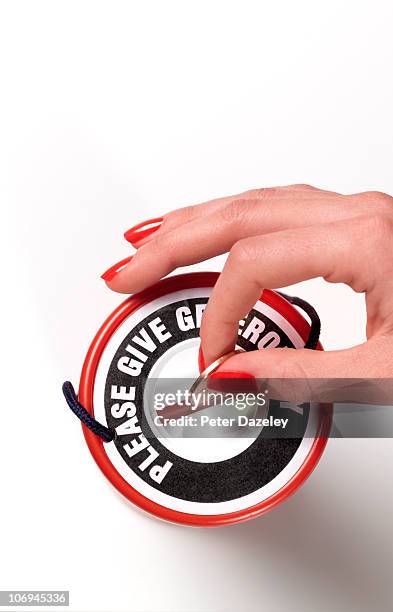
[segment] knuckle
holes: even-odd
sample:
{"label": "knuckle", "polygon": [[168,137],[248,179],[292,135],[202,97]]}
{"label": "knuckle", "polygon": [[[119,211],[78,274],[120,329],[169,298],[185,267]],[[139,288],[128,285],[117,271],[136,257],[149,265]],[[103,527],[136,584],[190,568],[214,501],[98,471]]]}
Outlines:
{"label": "knuckle", "polygon": [[380,214],[374,214],[361,217],[361,227],[364,238],[369,242],[370,239],[379,246],[385,247],[387,238],[391,239],[393,232],[393,219],[387,215],[379,213]]}
{"label": "knuckle", "polygon": [[241,223],[244,218],[247,214],[250,209],[250,204],[243,199],[238,199],[230,201],[221,211],[221,216],[224,222],[231,226]]}
{"label": "knuckle", "polygon": [[393,212],[393,197],[383,192],[377,191],[367,191],[360,194],[367,199],[366,200],[376,204],[383,210],[387,210],[389,212]]}
{"label": "knuckle", "polygon": [[155,257],[162,259],[164,258],[168,265],[173,267],[177,267],[178,256],[179,254],[177,246],[169,233],[158,235],[155,240],[142,247],[142,249],[149,249],[149,252]]}
{"label": "knuckle", "polygon": [[307,375],[299,360],[299,352],[301,349],[294,350],[292,351],[287,349],[277,348],[274,351],[276,376],[280,379],[306,379]]}
{"label": "knuckle", "polygon": [[316,187],[309,184],[301,183],[293,184],[282,186],[271,187],[263,188],[259,188],[247,191],[244,195],[247,199],[252,199],[263,200],[281,197],[288,192],[293,191],[298,191],[302,190],[307,191],[320,191],[320,189]]}
{"label": "knuckle", "polygon": [[318,191],[320,190],[316,187],[309,184],[303,183],[299,183],[297,184],[293,184],[288,186],[288,189],[297,189],[310,190],[314,190]]}
{"label": "knuckle", "polygon": [[164,216],[164,220],[161,227],[166,230],[167,229],[171,229],[171,227],[187,222],[194,218],[196,213],[196,205],[191,205],[171,212]]}
{"label": "knuckle", "polygon": [[255,260],[257,256],[257,252],[255,246],[254,241],[249,239],[241,240],[234,244],[230,251],[229,255],[229,259],[231,264],[239,265],[243,265],[250,261]]}
{"label": "knuckle", "polygon": [[266,187],[264,188],[258,188],[247,191],[244,195],[245,195],[247,199],[266,200],[278,195],[282,194],[283,188],[277,187]]}
{"label": "knuckle", "polygon": [[361,195],[365,196],[370,199],[377,200],[384,199],[387,197],[391,197],[386,194],[380,191],[376,190],[367,190]]}

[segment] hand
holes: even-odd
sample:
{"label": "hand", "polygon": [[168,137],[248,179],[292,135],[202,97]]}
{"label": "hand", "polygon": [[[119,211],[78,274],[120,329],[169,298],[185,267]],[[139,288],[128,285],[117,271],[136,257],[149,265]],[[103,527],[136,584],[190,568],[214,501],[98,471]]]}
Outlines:
{"label": "hand", "polygon": [[120,271],[102,275],[112,290],[124,293],[136,292],[154,283],[178,267],[193,264],[227,252],[229,256],[211,296],[203,318],[201,330],[202,349],[206,365],[234,348],[237,336],[238,322],[251,308],[258,299],[263,288],[275,289],[317,277],[323,277],[327,282],[348,284],[354,291],[365,294],[367,313],[367,342],[345,350],[323,352],[306,350],[279,349],[254,351],[233,356],[225,364],[225,370],[246,372],[258,378],[355,378],[393,377],[393,198],[383,193],[374,192],[346,195],[322,190],[306,185],[294,185],[286,187],[259,189],[170,212],[161,219],[154,220],[156,226],[145,230],[146,224],[141,224],[125,234],[138,250],[135,255]]}

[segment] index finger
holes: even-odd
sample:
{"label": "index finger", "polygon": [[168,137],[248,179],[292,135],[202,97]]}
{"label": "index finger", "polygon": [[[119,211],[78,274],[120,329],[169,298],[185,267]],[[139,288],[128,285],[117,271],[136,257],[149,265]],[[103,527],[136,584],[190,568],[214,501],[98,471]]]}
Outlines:
{"label": "index finger", "polygon": [[[233,349],[236,343],[239,322],[250,310],[258,300],[263,288],[279,288],[320,276],[331,282],[344,282],[357,291],[369,293],[367,305],[368,311],[374,314],[374,333],[383,325],[383,320],[378,321],[379,302],[389,300],[387,293],[381,294],[375,280],[376,275],[387,275],[391,259],[387,252],[381,255],[381,249],[386,249],[386,237],[382,238],[373,217],[358,217],[350,220],[281,231],[240,241],[234,245],[210,298],[202,320],[201,335],[203,356],[206,365]],[[389,306],[384,312],[392,312],[393,305]]]}

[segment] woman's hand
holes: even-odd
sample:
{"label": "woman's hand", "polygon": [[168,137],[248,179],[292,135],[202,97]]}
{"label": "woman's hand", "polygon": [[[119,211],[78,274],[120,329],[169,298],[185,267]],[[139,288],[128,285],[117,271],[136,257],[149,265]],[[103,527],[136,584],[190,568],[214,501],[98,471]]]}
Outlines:
{"label": "woman's hand", "polygon": [[123,293],[131,293],[141,290],[162,278],[178,267],[193,264],[227,252],[229,256],[211,296],[203,318],[201,333],[203,355],[206,365],[235,347],[239,322],[257,301],[263,288],[275,289],[316,277],[323,277],[327,282],[348,284],[354,291],[365,293],[367,312],[367,343],[344,350],[324,352],[286,349],[263,350],[235,355],[225,363],[225,371],[247,372],[258,378],[290,378],[393,377],[393,197],[377,192],[343,195],[304,185],[294,185],[286,187],[259,189],[170,212],[163,217],[137,226],[126,233],[126,238],[138,249],[134,257],[119,264],[103,275],[110,289]]}

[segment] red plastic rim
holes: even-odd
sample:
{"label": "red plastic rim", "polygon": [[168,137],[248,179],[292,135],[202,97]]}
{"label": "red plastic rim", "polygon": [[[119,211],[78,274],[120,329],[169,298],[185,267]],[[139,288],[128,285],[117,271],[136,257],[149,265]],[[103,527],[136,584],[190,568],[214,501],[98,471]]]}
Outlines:
{"label": "red plastic rim", "polygon": [[[104,449],[103,441],[83,425],[84,436],[94,459],[103,473],[117,490],[129,500],[140,508],[157,517],[168,521],[185,525],[211,527],[231,524],[247,520],[267,512],[283,501],[298,489],[314,469],[324,450],[331,427],[332,407],[326,404],[315,440],[303,464],[290,480],[279,490],[270,497],[255,505],[239,511],[215,515],[201,515],[185,513],[167,508],[152,501],[141,494],[128,483],[118,472],[110,461]],[[79,399],[90,413],[94,415],[93,394],[97,367],[105,347],[112,335],[129,315],[147,303],[164,295],[183,289],[214,286],[220,274],[213,272],[203,272],[173,276],[165,279],[141,293],[131,296],[118,306],[102,325],[92,342],[87,353],[82,370],[79,391]],[[264,290],[261,300],[277,311],[295,328],[305,342],[311,327],[295,308],[274,291]],[[322,346],[318,344],[318,349],[322,351]]]}

